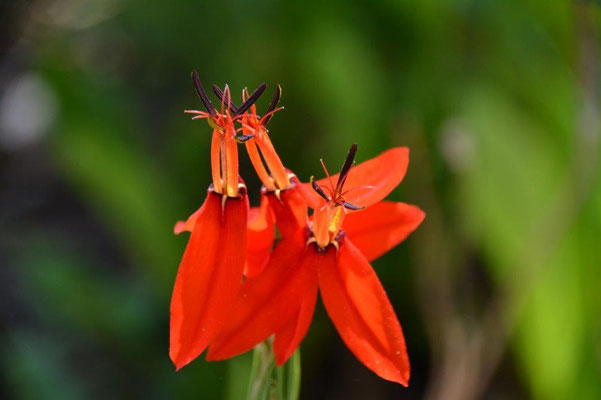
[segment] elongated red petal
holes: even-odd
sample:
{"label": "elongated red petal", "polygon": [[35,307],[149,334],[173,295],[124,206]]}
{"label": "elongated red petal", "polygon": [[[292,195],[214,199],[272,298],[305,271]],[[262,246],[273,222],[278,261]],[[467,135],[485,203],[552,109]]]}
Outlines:
{"label": "elongated red petal", "polygon": [[[273,344],[276,364],[281,366],[290,358],[304,338],[312,321],[313,316],[317,299],[318,290],[318,286],[315,285],[305,293],[302,299],[299,309],[294,317],[287,322],[283,328],[276,332]],[[329,256],[333,259],[335,257]]]}
{"label": "elongated red petal", "polygon": [[[406,147],[397,147],[388,150],[375,157],[357,165],[351,168],[348,177],[344,186],[344,190],[351,190],[344,196],[346,201],[355,205],[367,207],[380,201],[386,197],[403,179],[407,170],[409,161],[409,149]],[[313,190],[310,184],[306,183],[303,187],[302,193],[309,207],[314,208],[318,208],[323,203],[323,199]],[[329,186],[327,178],[316,181],[321,188]],[[331,176],[331,182],[337,182],[339,174]]]}
{"label": "elongated red petal", "polygon": [[225,359],[247,351],[279,330],[295,316],[306,293],[314,289],[317,285],[317,276],[316,265],[322,257],[314,251],[307,251],[304,232],[299,231],[297,235],[282,241],[276,247],[265,270],[258,276],[244,282],[232,311],[222,330],[210,346],[207,356],[208,361]]}
{"label": "elongated red petal", "polygon": [[278,228],[282,237],[286,237],[294,234],[302,227],[307,226],[307,206],[303,197],[299,191],[300,183],[292,186],[288,189],[280,191],[278,196],[275,192],[269,192],[267,195],[277,223]]}
{"label": "elongated red petal", "polygon": [[322,298],[328,314],[346,345],[361,362],[382,378],[407,386],[410,375],[410,369],[404,337],[398,319],[380,282],[368,261],[347,237],[340,247],[336,263],[323,263],[319,269],[319,282]]}
{"label": "elongated red petal", "polygon": [[421,224],[425,217],[425,213],[415,206],[399,202],[388,202],[382,201],[364,210],[348,214],[344,220],[343,227],[347,236],[369,261],[376,259],[400,243]]}
{"label": "elongated red petal", "polygon": [[175,283],[171,303],[170,340],[170,356],[178,370],[202,353],[220,329],[232,306],[241,282],[246,250],[246,230],[248,203],[246,197],[228,198],[222,210],[222,195],[210,191],[198,215],[189,241],[180,264]]}
{"label": "elongated red petal", "polygon": [[248,278],[254,277],[261,273],[266,266],[269,259],[275,237],[274,217],[269,205],[269,201],[266,196],[262,193],[260,207],[251,209],[249,215],[247,245],[247,254],[244,275]]}

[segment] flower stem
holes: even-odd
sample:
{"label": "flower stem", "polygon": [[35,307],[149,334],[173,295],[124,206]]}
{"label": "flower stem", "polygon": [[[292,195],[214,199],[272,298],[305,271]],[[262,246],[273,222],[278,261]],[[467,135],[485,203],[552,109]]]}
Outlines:
{"label": "flower stem", "polygon": [[301,371],[300,352],[300,348],[295,351],[295,352],[283,367],[278,367],[279,370],[284,370],[283,374],[286,378],[285,384],[287,397],[284,397],[289,400],[296,400],[299,398],[300,390]]}
{"label": "flower stem", "polygon": [[254,349],[247,396],[247,400],[297,400],[299,396],[300,382],[300,350],[296,351],[286,364],[280,367],[276,366],[272,346],[271,340],[258,344]]}

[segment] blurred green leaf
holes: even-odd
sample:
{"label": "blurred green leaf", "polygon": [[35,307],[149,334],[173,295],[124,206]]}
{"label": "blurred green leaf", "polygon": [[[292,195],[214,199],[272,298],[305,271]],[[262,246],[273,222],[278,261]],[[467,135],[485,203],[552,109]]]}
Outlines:
{"label": "blurred green leaf", "polygon": [[[518,318],[520,322],[514,348],[536,399],[566,399],[581,391],[581,386],[591,393],[601,394],[601,385],[593,381],[584,381],[581,369],[590,346],[585,328],[588,305],[584,302],[586,290],[582,282],[583,273],[599,261],[595,250],[581,246],[581,230],[578,222],[569,220],[573,212],[558,207],[558,202],[564,192],[572,190],[567,160],[561,148],[555,147],[547,137],[548,133],[530,116],[511,103],[507,96],[490,88],[476,90],[466,104],[460,119],[475,149],[470,167],[462,176],[464,187],[457,210],[465,216],[474,242],[482,245],[500,284],[509,276],[522,276],[527,283],[525,297],[526,305],[524,309],[504,310],[509,319]],[[545,225],[541,225],[555,208],[562,213]],[[520,301],[507,303],[511,306],[521,307]],[[581,207],[576,201],[568,207]],[[568,218],[566,227],[560,222]]]}

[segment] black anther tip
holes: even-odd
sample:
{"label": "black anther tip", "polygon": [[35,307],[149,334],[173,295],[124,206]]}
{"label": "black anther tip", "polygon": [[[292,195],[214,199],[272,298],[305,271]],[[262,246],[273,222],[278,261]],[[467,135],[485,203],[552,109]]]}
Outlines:
{"label": "black anther tip", "polygon": [[327,201],[328,201],[329,203],[330,199],[325,193],[323,190],[317,183],[314,179],[314,177],[311,177],[310,181],[313,189],[314,189],[315,192]]}
{"label": "black anther tip", "polygon": [[354,160],[357,149],[357,144],[352,144],[347,155],[346,159],[340,172],[336,187],[340,190],[346,179],[351,168],[354,163]]}
{"label": "black anther tip", "polygon": [[210,115],[215,115],[216,111],[209,99],[203,87],[198,74],[196,70],[193,70],[191,74],[193,81],[193,83],[199,97]]}
{"label": "black anther tip", "polygon": [[341,204],[347,209],[355,211],[357,210],[361,210],[365,208],[364,206],[358,206],[348,202],[344,201]]}
{"label": "black anther tip", "polygon": [[258,99],[265,90],[267,86],[266,83],[262,83],[247,99],[240,107],[236,113],[236,115],[240,115],[247,111]]}
{"label": "black anther tip", "polygon": [[[276,86],[276,90],[273,97],[271,102],[266,112],[266,114],[267,114],[273,111],[276,107],[281,97],[282,90],[280,85],[279,84]],[[263,125],[266,126],[270,120],[273,114],[270,114],[265,117],[263,121]]]}
{"label": "black anther tip", "polygon": [[241,135],[236,137],[236,139],[239,143],[243,143],[253,138],[254,138],[255,135],[254,134],[251,134],[247,135]]}

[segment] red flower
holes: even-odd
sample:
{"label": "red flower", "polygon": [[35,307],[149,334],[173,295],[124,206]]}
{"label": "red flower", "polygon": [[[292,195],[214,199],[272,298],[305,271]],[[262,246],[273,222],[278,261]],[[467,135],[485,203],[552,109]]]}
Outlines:
{"label": "red flower", "polygon": [[[270,206],[276,215],[281,215],[278,219],[278,227],[281,237],[285,237],[295,232],[300,226],[304,226],[307,221],[307,208],[304,200],[296,189],[300,184],[295,175],[285,168],[275,150],[269,136],[267,126],[273,114],[284,107],[276,108],[281,96],[281,89],[278,84],[273,98],[265,114],[261,118],[257,114],[255,105],[251,106],[249,112],[244,115],[241,120],[242,130],[246,137],[251,137],[245,144],[252,163],[263,184],[263,188],[261,192],[262,202],[267,198]],[[282,218],[285,213],[286,217]]]}
{"label": "red flower", "polygon": [[184,223],[178,223],[174,230],[178,233],[185,229],[192,232],[179,267],[171,300],[170,341],[170,356],[178,370],[202,353],[218,333],[236,297],[241,281],[246,258],[248,200],[245,187],[238,175],[237,131],[234,124],[261,94],[265,86],[260,86],[235,113],[230,113],[230,97],[228,88],[221,100],[221,112],[217,111],[212,105],[201,84],[197,74],[193,72],[195,88],[208,112],[198,111],[186,111],[197,115],[192,119],[205,118],[213,129],[211,152],[211,160],[213,184],[209,188],[205,203]]}
{"label": "red flower", "polygon": [[[274,218],[272,208],[282,215],[287,215],[293,218],[281,218],[278,228],[282,237],[295,232],[301,225],[305,225],[307,221],[307,209],[305,201],[296,189],[300,184],[294,174],[284,167],[272,144],[268,134],[267,125],[272,115],[284,107],[276,108],[281,95],[281,89],[279,84],[270,105],[263,117],[258,116],[255,104],[245,106],[251,97],[254,101],[266,86],[262,84],[257,91],[250,96],[245,88],[243,92],[243,106],[239,107],[230,100],[219,87],[213,84],[213,90],[218,98],[222,99],[222,107],[227,104],[227,111],[236,115],[235,119],[240,123],[243,135],[236,138],[245,144],[251,161],[264,186],[261,192],[261,201],[260,206],[251,208],[248,214],[246,260],[243,275],[249,278],[257,276],[265,267],[269,259],[275,238]],[[184,231],[191,232],[196,222],[200,209],[184,221],[177,222],[174,228],[174,233],[178,234]],[[199,115],[203,119],[208,113],[194,111],[188,111]]]}
{"label": "red flower", "polygon": [[[340,174],[312,183],[314,194],[307,185],[294,184],[277,198],[273,193],[269,199],[278,226],[297,226],[293,233],[291,229],[275,248],[264,271],[259,275],[244,282],[237,297],[236,303],[220,333],[210,345],[207,360],[218,360],[228,358],[248,350],[275,333],[274,350],[278,365],[285,363],[303,339],[310,325],[319,289],[327,311],[343,340],[360,361],[382,378],[407,385],[410,372],[405,343],[400,324],[382,286],[369,262],[400,242],[420,224],[425,215],[417,207],[405,204],[380,201],[403,179],[408,163],[408,148],[394,148],[352,169],[356,146],[353,146]],[[295,201],[300,193],[315,211],[311,223],[301,223],[298,213],[306,207]],[[372,207],[363,209],[355,204]]]}
{"label": "red flower", "polygon": [[[239,119],[247,151],[254,168],[263,184],[261,192],[261,207],[250,211],[253,218],[249,220],[248,229],[247,261],[244,275],[249,278],[254,277],[263,271],[270,257],[275,237],[274,220],[274,214],[279,216],[278,221],[278,229],[281,239],[295,233],[301,226],[307,225],[307,207],[305,201],[298,190],[300,183],[294,174],[285,168],[275,150],[269,136],[267,126],[273,114],[284,107],[277,107],[281,95],[281,89],[278,85],[268,109],[262,117],[258,116],[254,103]],[[213,86],[214,92],[219,98],[223,98],[223,93],[218,87]],[[230,107],[233,112],[240,112],[240,108],[230,102]],[[251,97],[245,89],[243,93],[243,102]]]}

